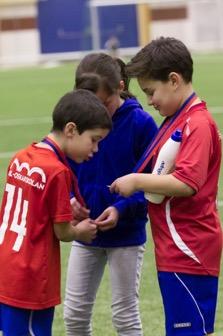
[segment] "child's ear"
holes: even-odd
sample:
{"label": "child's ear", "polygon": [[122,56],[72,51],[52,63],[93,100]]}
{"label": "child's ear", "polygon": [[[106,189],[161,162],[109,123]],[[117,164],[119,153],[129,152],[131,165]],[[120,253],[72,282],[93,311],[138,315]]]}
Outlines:
{"label": "child's ear", "polygon": [[75,123],[73,122],[68,122],[65,127],[64,131],[66,136],[71,137],[73,137],[78,131]]}
{"label": "child's ear", "polygon": [[169,79],[169,80],[173,86],[177,88],[180,82],[180,78],[179,74],[175,72],[171,72],[168,77]]}
{"label": "child's ear", "polygon": [[119,89],[120,91],[124,91],[125,89],[125,84],[123,80],[121,80],[119,85]]}

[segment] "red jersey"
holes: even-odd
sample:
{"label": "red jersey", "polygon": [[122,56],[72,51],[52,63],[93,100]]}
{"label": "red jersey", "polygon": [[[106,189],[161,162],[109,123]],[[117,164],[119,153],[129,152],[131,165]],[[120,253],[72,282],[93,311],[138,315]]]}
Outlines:
{"label": "red jersey", "polygon": [[[196,193],[190,197],[166,197],[161,204],[149,204],[149,215],[151,222],[152,232],[155,243],[155,250],[157,267],[159,271],[180,272],[194,274],[203,274],[216,276],[219,274],[221,253],[222,249],[222,233],[220,221],[216,206],[217,188],[220,169],[221,155],[221,147],[220,132],[218,132],[216,125],[206,108],[205,103],[201,103],[191,107],[188,111],[183,111],[174,122],[170,129],[172,133],[175,129],[181,129],[183,132],[183,137],[179,152],[176,159],[175,169],[172,175],[194,189]],[[157,157],[161,144],[156,153]]]}
{"label": "red jersey", "polygon": [[12,159],[8,169],[6,186],[3,197],[0,215],[0,263],[1,267],[0,286],[0,302],[17,307],[31,309],[42,309],[54,306],[60,303],[60,251],[59,242],[54,233],[53,224],[65,222],[72,220],[72,212],[70,204],[70,194],[71,184],[70,173],[68,169],[63,163],[59,161],[55,153],[51,150],[37,147],[34,144],[21,151]]}

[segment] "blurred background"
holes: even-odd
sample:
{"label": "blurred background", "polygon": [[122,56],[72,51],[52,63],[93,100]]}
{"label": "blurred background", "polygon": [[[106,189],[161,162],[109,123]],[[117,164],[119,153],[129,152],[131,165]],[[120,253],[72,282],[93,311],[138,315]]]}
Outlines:
{"label": "blurred background", "polygon": [[145,45],[149,40],[159,36],[173,36],[180,39],[193,51],[216,51],[223,50],[223,22],[222,18],[223,8],[223,0],[0,0],[0,67],[32,65],[48,62],[78,59],[91,50],[98,50],[109,49],[109,43],[115,42],[121,56],[130,56],[136,52],[139,47]]}

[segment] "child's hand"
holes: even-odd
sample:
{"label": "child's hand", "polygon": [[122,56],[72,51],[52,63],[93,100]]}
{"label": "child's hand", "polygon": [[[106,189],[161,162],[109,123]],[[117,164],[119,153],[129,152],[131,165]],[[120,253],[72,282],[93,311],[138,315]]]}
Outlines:
{"label": "child's hand", "polygon": [[110,192],[114,192],[119,194],[125,197],[127,197],[134,193],[136,191],[137,191],[136,187],[136,183],[135,178],[137,174],[132,173],[121,177],[117,179],[111,184],[110,188]]}
{"label": "child's hand", "polygon": [[75,232],[76,230],[75,240],[78,240],[87,243],[91,243],[94,238],[96,238],[97,232],[97,226],[92,219],[88,218],[83,220],[74,226]]}
{"label": "child's hand", "polygon": [[100,216],[96,218],[95,223],[98,225],[98,229],[102,231],[106,231],[116,226],[119,218],[119,214],[116,208],[112,206],[109,207],[103,211]]}
{"label": "child's hand", "polygon": [[89,217],[90,210],[89,210],[80,204],[75,197],[74,197],[70,199],[70,201],[72,208],[74,219],[80,221],[84,219]]}

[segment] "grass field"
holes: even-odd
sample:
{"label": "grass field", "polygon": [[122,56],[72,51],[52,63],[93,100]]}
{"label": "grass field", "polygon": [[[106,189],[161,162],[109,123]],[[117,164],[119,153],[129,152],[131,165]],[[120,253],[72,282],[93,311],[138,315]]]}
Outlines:
{"label": "grass field", "polygon": [[[12,153],[34,141],[38,141],[49,132],[52,109],[59,98],[66,92],[72,89],[74,78],[74,64],[67,64],[54,68],[40,68],[8,70],[0,71],[0,99],[1,103],[0,122],[0,132],[1,136],[0,147],[0,195],[3,190],[7,165]],[[194,55],[195,70],[194,75],[194,87],[196,91],[208,104],[219,127],[223,134],[223,96],[222,92],[223,82],[223,55]],[[157,283],[153,252],[153,246],[148,225],[148,240],[143,269],[140,294],[140,305],[144,331],[144,336],[164,336],[164,321],[161,301]],[[110,289],[107,271],[99,291],[94,311],[93,322],[94,336],[115,336],[111,321],[110,298]],[[223,336],[223,277],[221,272],[219,296],[216,319],[216,336]],[[56,308],[53,336],[61,336],[65,335],[62,316],[62,304]],[[64,285],[66,274],[66,268],[70,245],[62,243],[62,293],[64,293]],[[136,82],[132,82],[132,89],[145,108],[153,114],[158,123],[160,123],[160,117],[146,105],[145,97],[138,88]],[[223,171],[222,169],[219,187],[219,207],[221,218],[223,223]]]}

